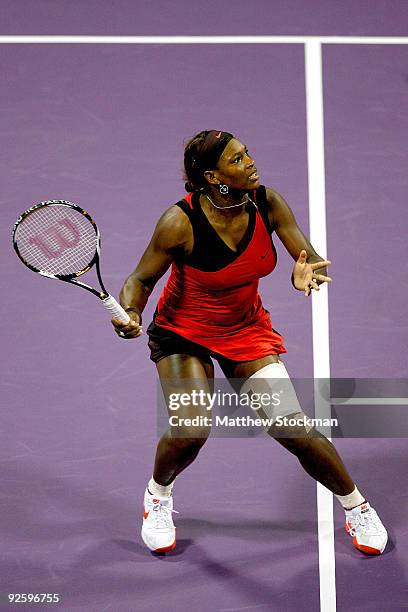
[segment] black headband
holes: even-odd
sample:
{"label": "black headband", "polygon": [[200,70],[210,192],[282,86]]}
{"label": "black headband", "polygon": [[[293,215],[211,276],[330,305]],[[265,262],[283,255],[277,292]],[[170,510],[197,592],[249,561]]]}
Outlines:
{"label": "black headband", "polygon": [[210,130],[206,136],[199,153],[200,161],[200,166],[204,169],[211,169],[215,168],[221,155],[229,141],[235,137],[231,133],[214,130]]}

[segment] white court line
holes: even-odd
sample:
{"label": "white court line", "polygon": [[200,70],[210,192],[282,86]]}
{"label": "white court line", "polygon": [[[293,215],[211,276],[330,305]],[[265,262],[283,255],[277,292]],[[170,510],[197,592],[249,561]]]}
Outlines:
{"label": "white court line", "polygon": [[347,44],[370,45],[374,44],[383,45],[408,44],[408,37],[369,37],[325,36],[233,36],[122,36],[107,36],[89,35],[85,36],[77,35],[1,35],[0,43],[7,44],[135,44],[307,44],[311,43],[330,44]]}
{"label": "white court line", "polygon": [[[310,241],[323,258],[327,258],[325,186],[324,126],[321,43],[316,39],[305,44],[305,73],[307,120],[307,143]],[[321,612],[336,612],[335,555],[334,546],[333,493],[317,482],[318,540],[319,562],[320,604]],[[314,379],[330,379],[329,317],[328,312],[328,285],[322,284],[319,292],[312,292],[313,357]],[[315,388],[315,418],[330,418],[331,410],[330,403]]]}

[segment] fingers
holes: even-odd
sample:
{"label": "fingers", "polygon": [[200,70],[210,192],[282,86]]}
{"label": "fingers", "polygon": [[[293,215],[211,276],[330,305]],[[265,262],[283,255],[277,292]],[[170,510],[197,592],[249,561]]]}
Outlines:
{"label": "fingers", "polygon": [[139,323],[132,319],[126,324],[119,320],[114,318],[112,321],[116,334],[121,338],[126,339],[131,339],[139,337],[143,332],[142,326]]}
{"label": "fingers", "polygon": [[305,263],[307,258],[307,254],[306,250],[301,250],[297,261],[300,263]]}
{"label": "fingers", "polygon": [[315,279],[324,282],[332,282],[332,279],[333,278],[322,275],[318,274],[319,275],[314,275],[313,279]]}
{"label": "fingers", "polygon": [[324,260],[310,264],[313,270],[319,269],[327,266],[331,264],[331,261],[329,260]]}
{"label": "fingers", "polygon": [[314,278],[310,280],[305,288],[305,296],[308,297],[311,293],[312,289],[314,289],[319,292],[320,288],[316,281],[316,278]]}
{"label": "fingers", "polygon": [[305,296],[308,297],[311,293],[312,289],[314,289],[317,291],[319,291],[320,290],[318,285],[315,283],[311,281],[310,281],[308,285],[305,288]]}

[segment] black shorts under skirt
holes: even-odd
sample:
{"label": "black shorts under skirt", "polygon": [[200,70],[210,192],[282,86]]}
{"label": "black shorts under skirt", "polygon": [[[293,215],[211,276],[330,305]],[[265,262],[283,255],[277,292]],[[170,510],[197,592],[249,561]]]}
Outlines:
{"label": "black shorts under skirt", "polygon": [[221,364],[230,362],[237,363],[203,346],[189,340],[169,330],[167,330],[155,324],[154,319],[146,330],[149,338],[148,344],[150,351],[150,359],[155,363],[168,356],[175,354],[184,354],[198,357],[204,361],[211,363],[211,356]]}

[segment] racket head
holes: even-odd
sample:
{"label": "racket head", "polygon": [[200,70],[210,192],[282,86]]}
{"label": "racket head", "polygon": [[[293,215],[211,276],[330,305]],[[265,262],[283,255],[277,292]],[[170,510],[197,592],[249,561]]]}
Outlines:
{"label": "racket head", "polygon": [[78,205],[66,200],[47,200],[33,206],[22,213],[14,224],[12,234],[13,246],[20,260],[31,270],[47,277],[68,281],[72,280],[88,271],[99,260],[100,248],[100,235],[98,227],[92,217]]}

